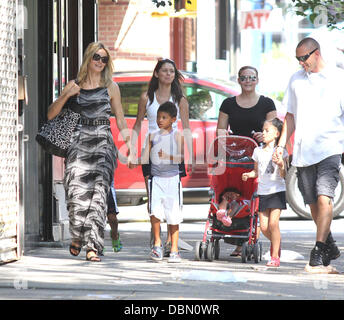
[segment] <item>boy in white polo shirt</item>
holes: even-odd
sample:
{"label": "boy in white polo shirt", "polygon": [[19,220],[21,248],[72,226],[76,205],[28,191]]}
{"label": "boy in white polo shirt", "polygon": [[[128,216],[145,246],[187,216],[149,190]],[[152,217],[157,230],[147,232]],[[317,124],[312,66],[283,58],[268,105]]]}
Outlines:
{"label": "boy in white polo shirt", "polygon": [[[163,250],[160,235],[160,223],[165,219],[171,232],[171,250],[168,262],[180,262],[181,258],[178,249],[179,225],[182,221],[182,188],[179,173],[179,165],[184,159],[184,141],[183,137],[177,130],[172,128],[172,124],[176,121],[177,113],[177,109],[174,103],[167,101],[160,106],[157,113],[157,122],[159,130],[149,135],[149,147],[144,150],[149,153],[151,164],[151,176],[148,183],[149,191],[149,212],[151,219],[152,229],[154,236],[154,242],[150,256],[152,260],[159,261],[163,260]],[[146,153],[143,157],[147,156]]]}
{"label": "boy in white polo shirt", "polygon": [[310,206],[312,217],[317,227],[316,242],[315,246],[311,251],[309,263],[310,267],[328,266],[331,260],[338,258],[340,253],[332,237],[330,229],[333,215],[333,203],[334,192],[338,182],[342,155],[344,148],[344,93],[342,81],[344,77],[344,70],[334,67],[327,67],[321,55],[321,49],[319,43],[312,38],[305,38],[298,45],[296,49],[296,57],[303,68],[292,75],[285,94],[284,103],[288,107],[281,136],[277,148],[276,155],[281,155],[285,146],[291,135],[295,132],[292,164],[297,168],[298,184],[305,203]]}

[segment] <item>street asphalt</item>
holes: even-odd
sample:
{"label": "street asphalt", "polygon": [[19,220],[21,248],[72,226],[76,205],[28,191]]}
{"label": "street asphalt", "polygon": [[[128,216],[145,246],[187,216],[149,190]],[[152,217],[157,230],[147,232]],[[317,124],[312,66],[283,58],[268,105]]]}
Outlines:
{"label": "street asphalt", "polygon": [[[0,300],[122,300],[116,311],[126,319],[134,319],[126,316],[141,312],[141,319],[145,319],[142,309],[135,309],[143,299],[146,306],[153,306],[159,301],[173,301],[171,309],[145,309],[160,315],[169,320],[166,314],[177,313],[177,300],[182,304],[197,300],[199,305],[214,305],[214,301],[243,300],[295,300],[299,301],[310,300],[344,300],[344,254],[330,264],[337,272],[336,274],[318,273],[310,273],[305,270],[315,238],[315,227],[312,221],[299,219],[290,209],[283,213],[280,225],[282,240],[281,266],[277,268],[266,267],[270,243],[262,235],[263,251],[263,260],[258,263],[251,261],[242,264],[240,257],[229,257],[235,247],[220,240],[220,259],[212,261],[195,260],[195,251],[181,250],[182,262],[178,264],[169,264],[165,258],[160,264],[149,259],[150,224],[148,220],[145,205],[134,207],[121,207],[119,217],[119,229],[124,248],[118,253],[112,252],[108,226],[106,231],[105,252],[101,262],[89,262],[85,260],[85,254],[83,250],[78,258],[69,254],[68,243],[43,243],[38,247],[28,252],[18,261],[0,265]],[[194,248],[196,241],[202,240],[209,205],[184,205],[185,220],[180,227],[180,238]],[[332,232],[341,251],[344,252],[344,218],[339,218],[332,222]],[[162,235],[166,236],[166,225],[162,224]],[[153,317],[150,313],[146,319]]]}

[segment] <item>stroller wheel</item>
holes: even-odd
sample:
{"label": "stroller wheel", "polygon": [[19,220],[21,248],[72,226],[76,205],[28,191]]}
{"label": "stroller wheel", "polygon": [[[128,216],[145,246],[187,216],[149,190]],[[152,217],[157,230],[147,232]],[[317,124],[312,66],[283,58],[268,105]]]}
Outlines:
{"label": "stroller wheel", "polygon": [[247,261],[248,247],[248,243],[246,242],[245,241],[242,245],[241,251],[241,255],[242,263],[246,263]]}
{"label": "stroller wheel", "polygon": [[202,243],[201,241],[197,241],[195,247],[195,260],[199,261],[200,260],[201,260],[203,253]]}
{"label": "stroller wheel", "polygon": [[254,245],[253,252],[254,259],[255,263],[259,263],[257,262],[261,261],[261,247],[260,242],[257,241]]}
{"label": "stroller wheel", "polygon": [[214,260],[215,256],[215,247],[213,242],[209,241],[207,246],[206,253],[206,259],[211,262],[212,261]]}
{"label": "stroller wheel", "polygon": [[247,249],[247,254],[246,252],[247,260],[247,261],[251,261],[253,252],[253,245],[248,244]]}
{"label": "stroller wheel", "polygon": [[218,260],[219,259],[220,249],[220,245],[219,240],[215,240],[215,247],[214,256],[215,260]]}

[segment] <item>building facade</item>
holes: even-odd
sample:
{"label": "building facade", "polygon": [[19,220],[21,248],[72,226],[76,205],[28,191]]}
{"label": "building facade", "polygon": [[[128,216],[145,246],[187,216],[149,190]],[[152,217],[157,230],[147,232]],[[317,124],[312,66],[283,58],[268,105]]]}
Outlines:
{"label": "building facade", "polygon": [[61,91],[65,83],[76,76],[81,60],[83,51],[88,43],[95,40],[96,32],[96,2],[92,0],[3,0],[0,4],[0,42],[1,46],[0,59],[0,137],[1,141],[0,154],[0,263],[16,260],[27,250],[43,241],[53,241],[53,226],[57,218],[58,205],[55,197],[53,180],[55,161],[51,156],[43,152],[35,140],[36,133],[46,119],[47,108]]}
{"label": "building facade", "polygon": [[20,234],[19,222],[22,217],[22,213],[20,209],[20,203],[21,197],[19,188],[20,184],[20,171],[19,169],[22,151],[20,147],[20,142],[22,135],[22,128],[19,117],[18,84],[17,41],[16,21],[17,1],[13,0],[9,0],[0,2],[0,42],[1,46],[0,55],[0,148],[0,262],[17,258],[19,252],[22,245],[22,241]]}

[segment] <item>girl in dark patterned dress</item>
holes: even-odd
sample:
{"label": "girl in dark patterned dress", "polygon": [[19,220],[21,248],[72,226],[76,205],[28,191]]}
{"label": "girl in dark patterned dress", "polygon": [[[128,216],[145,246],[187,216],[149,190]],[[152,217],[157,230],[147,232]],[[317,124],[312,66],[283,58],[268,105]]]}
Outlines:
{"label": "girl in dark patterned dress", "polygon": [[[66,193],[67,208],[69,212],[69,225],[72,241],[69,248],[72,255],[77,256],[84,246],[86,250],[86,260],[91,261],[100,261],[99,254],[103,252],[104,242],[104,232],[106,223],[107,203],[108,195],[113,178],[116,159],[116,151],[111,131],[109,118],[112,112],[116,117],[117,125],[122,134],[127,128],[123,113],[119,88],[112,80],[113,66],[108,50],[100,43],[90,43],[86,50],[76,81],[72,80],[66,86],[59,97],[50,107],[48,113],[48,120],[58,115],[69,98],[76,94],[81,116],[79,123],[73,134],[71,146],[68,151],[65,161],[65,168],[64,185]],[[129,148],[129,136],[123,137]]]}

